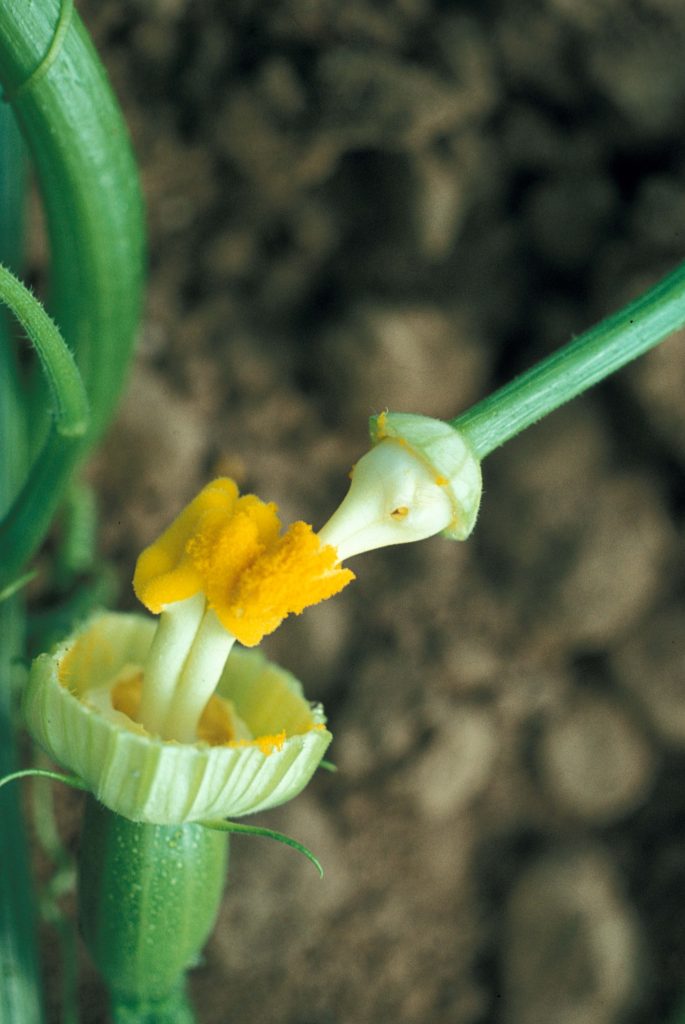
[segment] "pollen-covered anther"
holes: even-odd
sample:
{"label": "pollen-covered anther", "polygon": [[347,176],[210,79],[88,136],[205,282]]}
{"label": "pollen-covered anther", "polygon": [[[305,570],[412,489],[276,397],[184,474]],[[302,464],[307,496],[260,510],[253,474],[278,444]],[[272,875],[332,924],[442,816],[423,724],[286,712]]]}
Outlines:
{"label": "pollen-covered anther", "polygon": [[233,480],[222,478],[208,484],[155,542],[143,551],[137,562],[133,584],[138,598],[151,611],[161,616],[145,665],[142,691],[137,718],[149,733],[188,744],[200,737],[203,713],[217,685],[235,640],[252,647],[281,624],[284,618],[339,592],[355,575],[341,566],[337,549],[325,545],[304,522],[296,522],[283,534],[276,506],[250,494],[241,497]]}
{"label": "pollen-covered anther", "polygon": [[289,613],[299,614],[306,608],[336,594],[354,578],[352,571],[339,567],[338,556],[333,547],[322,545],[308,524],[296,522],[228,585],[221,573],[213,573],[207,591],[208,603],[224,626],[248,647],[260,642],[263,636],[275,630]]}
{"label": "pollen-covered anther", "polygon": [[244,645],[253,646],[276,628],[289,613],[296,613],[335,594],[354,578],[353,573],[340,567],[337,551],[321,543],[307,523],[297,521],[282,535],[276,506],[251,495],[239,497],[236,485],[229,479],[219,479],[206,486],[159,539],[140,555],[134,577],[134,588],[139,599],[153,612],[158,612],[170,604],[201,592],[223,626]]}

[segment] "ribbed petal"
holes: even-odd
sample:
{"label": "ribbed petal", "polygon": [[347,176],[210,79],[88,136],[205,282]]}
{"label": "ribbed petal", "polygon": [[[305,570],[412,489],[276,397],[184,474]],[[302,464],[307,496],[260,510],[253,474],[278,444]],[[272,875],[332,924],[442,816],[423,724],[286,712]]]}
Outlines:
{"label": "ribbed petal", "polygon": [[33,736],[57,762],[84,779],[104,805],[131,820],[160,824],[174,824],[213,818],[242,816],[280,804],[299,794],[312,776],[331,741],[322,708],[308,704],[298,680],[254,651],[233,651],[219,685],[217,694],[233,701],[236,711],[256,737],[286,735],[284,742],[267,754],[257,746],[214,746],[166,741],[125,727],[87,704],[89,690],[105,685],[126,666],[143,665],[155,628],[155,621],[139,615],[105,613],[95,616],[81,630],[33,663],[24,702],[25,719]]}

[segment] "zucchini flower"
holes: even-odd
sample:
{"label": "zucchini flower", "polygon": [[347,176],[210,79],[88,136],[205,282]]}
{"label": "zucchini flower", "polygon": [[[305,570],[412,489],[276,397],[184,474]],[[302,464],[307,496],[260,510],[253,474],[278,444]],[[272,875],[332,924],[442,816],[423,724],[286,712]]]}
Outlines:
{"label": "zucchini flower", "polygon": [[231,651],[236,640],[254,647],[286,617],[339,592],[354,576],[340,566],[336,550],[322,543],[307,524],[298,521],[282,534],[276,508],[251,495],[241,496],[232,480],[220,479],[206,486],[153,545],[141,552],[134,575],[134,590],[143,604],[160,618],[101,612],[49,654],[34,661],[25,698],[25,714],[30,731],[56,760],[77,774],[109,809],[135,821],[169,824],[239,816],[272,807],[293,797],[308,783],[331,739],[321,707],[308,704],[296,679],[254,651]]}
{"label": "zucchini flower", "polygon": [[340,592],[355,576],[340,561],[376,547],[419,540],[440,532],[454,539],[465,539],[475,524],[481,488],[480,465],[459,433],[449,424],[421,416],[383,413],[371,420],[372,449],[353,468],[348,496],[317,536],[305,522],[296,522],[283,533],[275,505],[239,492],[233,480],[219,479],[207,485],[167,529],[138,559],[132,583],[139,600],[158,620],[139,615],[98,614],[53,651],[34,661],[24,703],[29,730],[54,758],[80,776],[105,806],[134,821],[172,824],[238,816],[272,807],[296,795],[307,784],[331,740],[322,708],[308,704],[297,680],[253,651],[232,651],[236,641],[253,648],[288,616]]}

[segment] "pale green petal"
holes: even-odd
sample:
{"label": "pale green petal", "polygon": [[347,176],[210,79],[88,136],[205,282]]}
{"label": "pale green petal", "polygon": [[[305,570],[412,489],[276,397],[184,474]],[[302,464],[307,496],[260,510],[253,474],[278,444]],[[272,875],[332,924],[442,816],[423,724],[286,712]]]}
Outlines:
{"label": "pale green petal", "polygon": [[103,686],[126,666],[143,664],[155,631],[155,621],[139,615],[103,613],[90,620],[82,630],[33,663],[24,703],[26,722],[32,734],[56,761],[85,780],[104,805],[132,820],[161,824],[180,823],[204,819],[241,816],[278,805],[297,795],[312,777],[332,738],[326,728],[322,708],[309,705],[296,679],[254,651],[233,651],[216,692],[230,700],[254,736],[287,733],[282,748],[266,754],[254,746],[237,747],[183,744],[137,733],[88,704],[88,691]]}

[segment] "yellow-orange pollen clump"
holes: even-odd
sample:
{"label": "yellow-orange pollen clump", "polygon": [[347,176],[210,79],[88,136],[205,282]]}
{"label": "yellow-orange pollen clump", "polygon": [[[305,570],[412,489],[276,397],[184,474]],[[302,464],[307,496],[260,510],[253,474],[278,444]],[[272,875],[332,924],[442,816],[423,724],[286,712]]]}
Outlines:
{"label": "yellow-orange pollen clump", "polygon": [[[214,694],[210,698],[202,713],[197,726],[197,740],[213,746],[227,746],[233,748],[255,747],[267,755],[282,749],[287,737],[285,729],[277,734],[260,736],[250,739],[236,738],[232,709],[226,701]],[[134,723],[138,721],[142,693],[143,673],[140,669],[124,676],[112,686],[111,701],[114,710],[126,714]],[[313,724],[311,728],[323,728]]]}
{"label": "yellow-orange pollen clump", "polygon": [[136,566],[133,584],[137,596],[150,611],[158,613],[169,605],[202,592],[223,627],[245,645],[252,646],[277,627],[288,614],[296,613],[337,593],[354,578],[354,574],[340,566],[336,549],[321,543],[308,524],[296,521],[282,534],[276,506],[251,495],[240,497],[236,484],[228,478],[220,478],[207,485],[158,539],[141,553]]}

